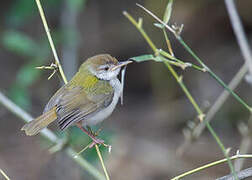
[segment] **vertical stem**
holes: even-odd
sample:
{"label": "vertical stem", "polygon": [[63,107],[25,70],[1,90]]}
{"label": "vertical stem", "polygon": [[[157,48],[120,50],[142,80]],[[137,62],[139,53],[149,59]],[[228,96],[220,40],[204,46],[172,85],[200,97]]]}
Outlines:
{"label": "vertical stem", "polygon": [[108,174],[107,170],[102,157],[101,154],[101,153],[97,144],[96,143],[95,147],[99,158],[103,169],[104,173],[106,177],[106,180],[110,180],[110,178]]}
{"label": "vertical stem", "polygon": [[181,87],[184,92],[189,100],[190,100],[191,103],[195,109],[199,116],[199,117],[203,115],[203,113],[194,99],[188,90],[183,82],[182,76],[178,76],[178,75],[170,64],[164,61],[165,64],[176,80]]}
{"label": "vertical stem", "polygon": [[162,31],[163,31],[167,46],[168,49],[171,55],[171,56],[175,56],[174,55],[171,44],[166,32],[165,28],[163,28]]}
{"label": "vertical stem", "polygon": [[239,180],[233,166],[229,156],[223,144],[220,139],[212,128],[208,122],[207,121],[206,125],[208,129],[214,138],[221,149],[224,155],[227,159],[227,162],[229,167],[231,171],[231,172],[235,178],[237,180]]}
{"label": "vertical stem", "polygon": [[[174,70],[169,63],[165,62],[166,65],[177,81],[186,95],[197,112],[200,120],[203,121],[204,115],[202,111],[199,107],[198,105],[182,81],[182,77],[181,79]],[[232,173],[235,177],[238,180],[237,176],[234,170],[234,168],[229,157],[225,148],[223,144],[220,139],[211,126],[207,121],[206,124],[206,125],[208,129],[214,138],[221,149],[224,155],[227,159],[228,165]]]}
{"label": "vertical stem", "polygon": [[64,73],[58,57],[53,41],[48,26],[45,16],[42,6],[40,2],[40,0],[36,0],[36,1],[39,11],[45,30],[49,41],[55,60],[57,67],[58,65],[59,71],[65,84],[67,83],[67,81],[66,77]]}

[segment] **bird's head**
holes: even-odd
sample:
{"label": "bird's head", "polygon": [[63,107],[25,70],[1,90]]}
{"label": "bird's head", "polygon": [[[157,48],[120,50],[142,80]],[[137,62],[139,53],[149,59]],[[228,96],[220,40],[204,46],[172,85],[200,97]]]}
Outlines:
{"label": "bird's head", "polygon": [[118,62],[116,58],[113,57],[108,54],[100,54],[102,55],[97,55],[92,57],[88,59],[81,65],[80,70],[87,70],[99,79],[104,80],[110,80],[116,78],[120,71],[121,67],[125,66],[133,61],[128,61]]}

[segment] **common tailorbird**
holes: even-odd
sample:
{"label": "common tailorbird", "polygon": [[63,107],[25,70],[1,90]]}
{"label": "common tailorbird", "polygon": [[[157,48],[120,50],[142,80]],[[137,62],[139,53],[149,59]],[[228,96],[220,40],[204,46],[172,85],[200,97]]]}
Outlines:
{"label": "common tailorbird", "polygon": [[30,136],[35,135],[51,123],[56,120],[60,129],[63,130],[67,128],[71,125],[76,125],[91,137],[96,145],[103,143],[103,140],[98,139],[91,133],[84,128],[87,126],[95,125],[108,117],[114,109],[123,91],[123,86],[117,77],[122,67],[132,62],[131,61],[118,62],[117,59],[107,54],[100,54],[92,57],[88,59],[80,66],[79,70],[71,80],[57,91],[51,98],[45,107],[42,115],[24,125],[21,130],[24,130],[26,134]]}

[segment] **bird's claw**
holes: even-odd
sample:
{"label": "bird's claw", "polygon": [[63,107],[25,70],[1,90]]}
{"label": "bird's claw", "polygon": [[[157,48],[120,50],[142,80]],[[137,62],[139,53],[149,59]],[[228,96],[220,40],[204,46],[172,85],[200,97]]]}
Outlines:
{"label": "bird's claw", "polygon": [[96,144],[101,145],[101,144],[104,145],[104,140],[100,139],[93,139],[93,141],[89,146],[89,148],[91,148],[95,146]]}

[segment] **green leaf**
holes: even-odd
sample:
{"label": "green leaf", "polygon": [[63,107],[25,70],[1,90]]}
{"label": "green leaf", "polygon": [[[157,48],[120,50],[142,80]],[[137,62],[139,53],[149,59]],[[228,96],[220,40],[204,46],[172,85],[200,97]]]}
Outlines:
{"label": "green leaf", "polygon": [[35,1],[27,0],[16,0],[12,5],[9,10],[7,10],[6,18],[6,22],[11,25],[18,26],[23,24],[27,22],[29,22],[29,18],[37,12],[36,5]]}
{"label": "green leaf", "polygon": [[148,55],[143,55],[130,58],[130,59],[135,61],[138,62],[148,61],[153,60],[157,62],[162,62],[162,58],[161,60],[160,57],[156,56],[153,56],[152,54],[146,54]]}
{"label": "green leaf", "polygon": [[172,10],[173,0],[169,0],[167,4],[166,9],[164,13],[163,22],[166,24],[169,22],[171,15]]}
{"label": "green leaf", "polygon": [[37,55],[38,51],[39,51],[39,47],[37,43],[27,35],[17,31],[6,31],[8,32],[4,32],[2,36],[2,42],[5,47],[9,50],[18,54],[24,55],[27,56],[33,56]]}
{"label": "green leaf", "polygon": [[154,26],[159,27],[157,28],[163,29],[164,27],[164,25],[159,23],[154,23]]}

